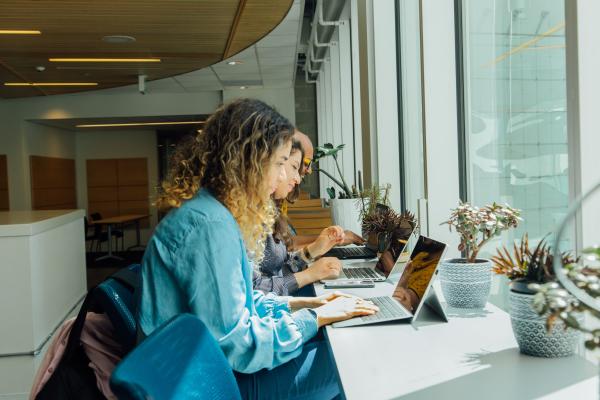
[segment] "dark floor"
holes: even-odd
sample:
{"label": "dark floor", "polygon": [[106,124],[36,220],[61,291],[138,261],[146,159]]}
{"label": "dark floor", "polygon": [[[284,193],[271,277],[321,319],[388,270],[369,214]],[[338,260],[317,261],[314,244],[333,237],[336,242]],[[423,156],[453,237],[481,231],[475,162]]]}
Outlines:
{"label": "dark floor", "polygon": [[87,271],[87,282],[88,288],[95,286],[99,283],[118,270],[134,263],[140,263],[143,256],[143,251],[127,251],[115,253],[116,255],[123,258],[123,260],[107,259],[96,261],[96,258],[101,257],[107,253],[87,253],[86,261]]}

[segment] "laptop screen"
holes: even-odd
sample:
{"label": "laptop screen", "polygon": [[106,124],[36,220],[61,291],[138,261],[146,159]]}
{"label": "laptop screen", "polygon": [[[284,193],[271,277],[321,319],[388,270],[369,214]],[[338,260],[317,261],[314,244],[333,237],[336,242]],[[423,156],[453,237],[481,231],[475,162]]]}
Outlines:
{"label": "laptop screen", "polygon": [[376,267],[386,278],[389,277],[402,254],[407,248],[410,239],[413,235],[414,229],[406,238],[403,234],[402,237],[394,235],[390,238],[380,237],[379,240],[381,247],[385,249],[382,253],[378,254],[378,260]]}
{"label": "laptop screen", "polygon": [[418,309],[420,304],[439,263],[444,253],[446,245],[445,244],[420,235],[409,260],[406,265],[392,296],[396,299],[409,311],[413,313]]}

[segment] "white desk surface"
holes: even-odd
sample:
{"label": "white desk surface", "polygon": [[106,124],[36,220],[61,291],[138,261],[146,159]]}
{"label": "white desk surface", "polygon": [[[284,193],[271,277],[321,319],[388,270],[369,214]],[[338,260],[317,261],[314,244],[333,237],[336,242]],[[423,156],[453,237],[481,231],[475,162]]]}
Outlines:
{"label": "white desk surface", "polygon": [[[507,313],[490,304],[483,310],[478,311],[449,308],[444,303],[449,319],[449,323],[439,322],[428,313],[422,314],[417,323],[398,322],[379,325],[343,328],[327,327],[326,332],[335,360],[345,395],[349,399],[483,399],[487,400],[500,399],[598,399],[598,367],[580,356],[556,359],[537,358],[520,354],[511,327],[510,318]],[[383,281],[371,289],[344,289],[344,291],[363,297],[389,295],[395,285]],[[329,292],[320,284],[314,284],[317,295]]]}

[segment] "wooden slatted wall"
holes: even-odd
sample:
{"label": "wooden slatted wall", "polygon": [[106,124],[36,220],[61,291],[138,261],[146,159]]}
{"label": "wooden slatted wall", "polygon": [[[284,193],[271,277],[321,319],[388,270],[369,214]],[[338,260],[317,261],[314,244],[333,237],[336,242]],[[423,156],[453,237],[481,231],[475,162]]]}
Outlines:
{"label": "wooden slatted wall", "polygon": [[33,210],[73,209],[77,208],[76,199],[75,159],[58,158],[38,156],[30,156],[31,197]]}
{"label": "wooden slatted wall", "polygon": [[[99,212],[105,218],[114,216],[132,214],[149,214],[149,208],[147,158],[130,158],[126,159],[90,159],[86,161],[88,196],[88,214]],[[142,220],[142,227],[147,226],[147,220]]]}

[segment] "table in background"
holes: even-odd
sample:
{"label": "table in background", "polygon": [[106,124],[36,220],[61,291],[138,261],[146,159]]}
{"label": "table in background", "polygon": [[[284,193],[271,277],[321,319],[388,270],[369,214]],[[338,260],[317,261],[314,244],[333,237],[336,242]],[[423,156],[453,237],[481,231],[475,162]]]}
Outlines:
{"label": "table in background", "polygon": [[136,245],[128,247],[128,250],[138,247],[143,248],[140,241],[140,221],[151,216],[148,214],[132,214],[128,215],[124,215],[106,218],[90,222],[90,224],[97,225],[106,225],[108,234],[108,252],[106,255],[96,258],[96,261],[111,258],[122,260],[122,258],[112,254],[112,227],[115,225],[123,225],[135,222],[136,228]]}
{"label": "table in background", "polygon": [[[344,392],[348,399],[484,399],[526,399],[541,398],[598,399],[598,367],[579,355],[566,358],[549,359],[526,356],[520,353],[511,328],[510,318],[507,313],[489,303],[484,310],[454,309],[443,303],[449,318],[448,323],[440,322],[427,306],[416,324],[400,322],[345,328],[326,327],[326,333],[337,367]],[[390,282],[376,283],[375,288],[361,289],[343,289],[346,292],[363,297],[390,295],[394,287]],[[319,284],[314,284],[317,296],[331,291]]]}

